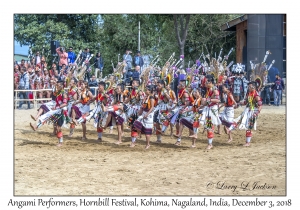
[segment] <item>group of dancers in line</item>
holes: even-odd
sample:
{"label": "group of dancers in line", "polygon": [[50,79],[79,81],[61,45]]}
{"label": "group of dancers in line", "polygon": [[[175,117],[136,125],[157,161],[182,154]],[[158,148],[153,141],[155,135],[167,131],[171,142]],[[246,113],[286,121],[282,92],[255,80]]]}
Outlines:
{"label": "group of dancers in line", "polygon": [[[130,88],[125,88],[123,83],[118,84],[111,80],[104,81],[100,81],[98,87],[97,95],[93,96],[86,81],[78,81],[71,79],[67,90],[64,90],[64,85],[62,81],[57,81],[53,88],[52,95],[52,100],[40,106],[36,115],[31,117],[37,124],[30,123],[31,128],[35,131],[45,124],[53,124],[53,132],[58,138],[58,146],[63,146],[63,137],[62,126],[70,125],[70,129],[69,138],[73,135],[75,127],[81,124],[82,128],[82,140],[86,140],[86,123],[93,119],[98,136],[96,141],[101,142],[103,138],[103,130],[116,125],[118,133],[118,140],[114,143],[121,144],[124,133],[124,128],[126,123],[131,131],[131,142],[130,147],[136,146],[136,139],[141,137],[141,134],[145,134],[146,140],[145,150],[150,147],[150,136],[155,133],[157,137],[157,143],[162,143],[162,136],[166,135],[166,129],[170,126],[171,134],[177,138],[175,145],[180,146],[183,130],[186,126],[189,130],[189,136],[192,140],[192,148],[196,147],[196,139],[198,138],[199,128],[203,126],[203,134],[206,130],[208,144],[206,149],[213,149],[213,140],[216,129],[219,134],[221,125],[224,125],[224,130],[228,137],[228,142],[232,142],[232,131],[238,128],[246,130],[246,142],[243,146],[250,146],[252,135],[252,130],[256,128],[256,124],[258,116],[262,108],[262,101],[256,89],[256,81],[249,82],[247,94],[245,95],[244,99],[237,103],[234,98],[227,83],[222,86],[222,96],[225,102],[221,104],[219,90],[215,85],[215,78],[211,75],[206,75],[205,78],[206,93],[202,95],[198,88],[193,89],[187,85],[186,80],[180,80],[178,83],[178,97],[165,80],[152,79],[140,86],[140,79],[133,78]],[[244,111],[234,120],[234,109],[242,105],[246,105]],[[95,109],[90,108],[91,103],[95,103]],[[224,108],[221,113],[222,106]]]}

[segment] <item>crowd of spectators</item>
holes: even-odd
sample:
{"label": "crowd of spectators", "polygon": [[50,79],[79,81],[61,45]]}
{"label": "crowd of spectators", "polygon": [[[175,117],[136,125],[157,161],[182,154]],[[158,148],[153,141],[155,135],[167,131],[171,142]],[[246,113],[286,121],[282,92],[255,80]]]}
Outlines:
{"label": "crowd of spectators", "polygon": [[[21,62],[14,61],[14,90],[18,90],[18,99],[33,99],[33,91],[25,91],[30,90],[53,89],[56,82],[59,81],[64,81],[65,89],[68,85],[69,80],[74,76],[70,74],[71,65],[75,62],[77,55],[73,51],[72,46],[67,53],[63,47],[56,48],[56,51],[59,59],[57,63],[54,62],[48,65],[44,56],[41,56],[39,52],[37,51],[34,56],[31,56],[30,60],[26,61],[22,58]],[[87,47],[79,56],[78,62],[78,66],[83,64],[87,65],[87,69],[90,70],[90,66],[91,60],[89,60],[90,53]],[[92,61],[98,71],[102,71],[103,67],[103,59],[99,51]],[[89,70],[85,75],[85,80],[88,81],[91,87],[98,87],[98,81],[95,75],[92,76]],[[37,99],[51,98],[51,90],[41,91],[36,91],[36,95]],[[34,102],[30,101],[24,101],[20,100],[18,104],[18,109],[23,109],[23,104],[27,104],[27,109],[32,108],[31,104]],[[43,103],[47,101],[41,100],[38,102]],[[14,91],[14,97],[16,94]],[[93,93],[95,91],[92,89]]]}

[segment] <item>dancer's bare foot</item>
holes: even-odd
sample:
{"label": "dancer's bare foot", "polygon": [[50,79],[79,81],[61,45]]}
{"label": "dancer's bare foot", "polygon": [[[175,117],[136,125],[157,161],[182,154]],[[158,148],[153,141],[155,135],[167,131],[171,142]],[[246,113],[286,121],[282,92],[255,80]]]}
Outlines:
{"label": "dancer's bare foot", "polygon": [[160,140],[158,140],[154,143],[162,143],[162,141]]}
{"label": "dancer's bare foot", "polygon": [[109,132],[109,134],[112,134],[113,133],[113,129],[110,129]]}
{"label": "dancer's bare foot", "polygon": [[194,134],[188,137],[192,138],[196,138],[197,140],[197,134]]}
{"label": "dancer's bare foot", "polygon": [[83,135],[82,140],[87,140],[86,136],[84,136]]}
{"label": "dancer's bare foot", "polygon": [[222,132],[218,131],[214,133],[217,134],[221,135],[221,133]]}
{"label": "dancer's bare foot", "polygon": [[118,145],[123,143],[121,142],[123,141],[118,141],[114,143]]}
{"label": "dancer's bare foot", "polygon": [[208,150],[214,147],[210,144],[209,144],[206,149]]}
{"label": "dancer's bare foot", "polygon": [[135,142],[131,142],[130,147],[135,147],[136,143]]}
{"label": "dancer's bare foot", "polygon": [[227,143],[229,143],[233,140],[231,139],[232,138],[228,139]]}
{"label": "dancer's bare foot", "polygon": [[32,115],[30,115],[33,120],[36,121],[36,118]]}
{"label": "dancer's bare foot", "polygon": [[176,146],[180,146],[181,144],[180,140],[179,142],[178,140],[175,144]]}
{"label": "dancer's bare foot", "polygon": [[191,145],[191,148],[196,148],[196,145]]}
{"label": "dancer's bare foot", "polygon": [[146,145],[145,149],[149,149],[150,147],[149,143],[148,145]]}
{"label": "dancer's bare foot", "polygon": [[57,146],[60,147],[64,145],[62,143],[58,143]]}
{"label": "dancer's bare foot", "polygon": [[242,146],[246,146],[246,147],[250,146],[250,143],[249,142],[247,143]]}
{"label": "dancer's bare foot", "polygon": [[72,137],[73,133],[74,132],[70,132],[68,136],[68,137]]}
{"label": "dancer's bare foot", "polygon": [[36,131],[36,127],[31,124],[33,123],[30,123],[30,127],[35,131]]}
{"label": "dancer's bare foot", "polygon": [[179,134],[173,134],[173,136],[178,137],[179,137]]}
{"label": "dancer's bare foot", "polygon": [[170,136],[173,136],[173,132],[172,133],[171,131]]}

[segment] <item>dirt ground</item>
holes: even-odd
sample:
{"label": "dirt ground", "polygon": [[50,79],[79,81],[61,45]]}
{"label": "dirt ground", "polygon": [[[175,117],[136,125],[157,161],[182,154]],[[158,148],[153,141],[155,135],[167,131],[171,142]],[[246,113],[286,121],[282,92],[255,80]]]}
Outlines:
{"label": "dirt ground", "polygon": [[[103,143],[96,143],[97,133],[91,122],[87,124],[88,129],[86,142],[81,140],[82,134],[81,126],[77,126],[72,138],[68,138],[69,129],[63,128],[64,140],[64,147],[57,147],[57,138],[51,135],[53,129],[51,124],[43,126],[37,132],[31,130],[29,123],[34,121],[30,118],[30,114],[36,114],[36,109],[15,111],[14,140],[14,190],[15,196],[22,195],[97,195],[101,196],[120,195],[142,196],[155,195],[171,196],[180,195],[184,196],[257,195],[286,195],[286,107],[264,106],[258,120],[257,130],[253,132],[252,145],[247,148],[242,146],[245,141],[245,130],[238,130],[233,132],[233,139],[232,143],[227,143],[227,136],[222,129],[222,135],[216,135],[213,142],[214,148],[208,151],[204,150],[207,145],[206,134],[202,134],[202,127],[195,148],[190,148],[192,140],[187,137],[189,131],[185,128],[181,146],[175,146],[176,137],[163,136],[163,144],[155,144],[156,138],[155,134],[151,138],[151,146],[149,150],[144,150],[145,138],[137,140],[138,146],[130,148],[130,133],[127,129],[122,145],[114,145],[117,138],[117,131],[114,127],[113,134],[103,133]],[[235,110],[235,118],[242,112],[243,108]]]}

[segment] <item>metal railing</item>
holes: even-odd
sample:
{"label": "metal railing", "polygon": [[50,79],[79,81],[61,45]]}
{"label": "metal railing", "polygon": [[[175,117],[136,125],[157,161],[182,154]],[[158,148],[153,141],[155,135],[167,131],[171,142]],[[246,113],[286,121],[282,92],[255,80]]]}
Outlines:
{"label": "metal railing", "polygon": [[[38,101],[49,101],[53,99],[49,98],[37,98],[36,93],[37,92],[51,91],[52,93],[52,89],[38,89],[36,90],[14,90],[15,94],[14,103],[15,109],[17,109],[18,103],[20,101],[33,101],[34,107],[35,108],[37,108],[38,104]],[[33,94],[33,99],[20,99],[18,98],[19,92],[32,92]],[[98,87],[90,87],[90,89],[94,89],[94,96],[96,96],[97,95]],[[67,90],[70,88],[65,88],[63,89]]]}

